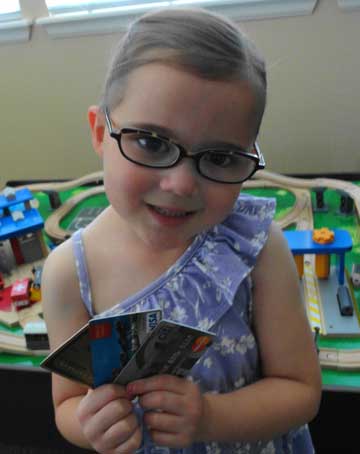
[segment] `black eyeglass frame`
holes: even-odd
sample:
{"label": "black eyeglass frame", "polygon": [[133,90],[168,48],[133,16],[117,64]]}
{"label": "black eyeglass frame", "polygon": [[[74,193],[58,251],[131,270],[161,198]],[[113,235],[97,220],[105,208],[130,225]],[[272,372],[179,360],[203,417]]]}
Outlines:
{"label": "black eyeglass frame", "polygon": [[[226,184],[239,184],[251,178],[257,171],[265,168],[266,162],[256,141],[254,144],[254,149],[257,154],[250,153],[237,146],[229,147],[229,155],[234,154],[247,158],[255,162],[255,168],[246,178],[235,181],[224,181],[212,178],[202,173],[200,166],[200,161],[204,154],[219,151],[215,148],[209,149],[203,149],[193,154],[189,153],[185,148],[185,147],[169,138],[155,132],[154,132],[140,128],[126,126],[118,130],[113,128],[108,109],[106,107],[103,111],[105,116],[105,120],[111,137],[117,141],[119,149],[123,157],[129,161],[140,166],[149,168],[160,169],[171,168],[175,166],[184,158],[190,158],[194,160],[196,164],[196,168],[198,172],[202,177],[214,182]],[[121,144],[121,136],[128,133],[140,133],[143,135],[154,138],[158,138],[178,148],[179,154],[175,161],[173,163],[166,165],[153,165],[141,163],[130,158],[124,151]]]}

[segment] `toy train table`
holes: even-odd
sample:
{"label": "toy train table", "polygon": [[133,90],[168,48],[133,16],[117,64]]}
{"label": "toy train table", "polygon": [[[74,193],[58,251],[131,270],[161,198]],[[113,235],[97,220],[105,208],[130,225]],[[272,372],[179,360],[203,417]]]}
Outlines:
{"label": "toy train table", "polygon": [[[252,180],[245,183],[242,191],[259,196],[276,198],[277,206],[275,219],[283,229],[296,263],[308,317],[319,353],[324,389],[360,390],[360,177],[347,180],[336,178],[295,178],[260,170]],[[46,353],[46,329],[43,324],[41,302],[41,266],[49,251],[97,216],[108,204],[102,183],[103,172],[97,172],[75,180],[63,182],[12,183],[0,194],[0,352],[0,367],[37,368]],[[17,297],[15,289],[23,284],[26,292]]]}

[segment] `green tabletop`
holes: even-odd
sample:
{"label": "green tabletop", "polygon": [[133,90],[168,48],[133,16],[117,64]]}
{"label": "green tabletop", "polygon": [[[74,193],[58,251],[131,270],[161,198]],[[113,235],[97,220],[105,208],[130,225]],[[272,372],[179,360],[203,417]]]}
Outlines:
{"label": "green tabletop", "polygon": [[[314,228],[325,227],[347,229],[351,234],[353,241],[353,250],[346,255],[346,268],[350,271],[352,262],[360,263],[360,227],[355,214],[345,215],[339,213],[341,195],[338,191],[327,189],[324,194],[326,204],[329,208],[328,212],[320,213],[314,213]],[[327,389],[360,391],[360,371],[322,370],[323,387]],[[244,192],[260,196],[275,197],[277,201],[277,206],[275,219],[279,219],[291,210],[295,201],[294,194],[284,189],[272,188],[243,189]],[[0,368],[29,368],[40,371],[39,364],[43,357],[23,356],[0,353]],[[78,214],[85,207],[105,207],[108,203],[105,194],[99,194],[83,201],[70,212],[61,222],[62,228],[67,228]],[[319,337],[318,342],[318,347],[341,349],[360,349],[360,338],[352,337],[344,339]],[[47,194],[41,193],[34,193],[40,204],[39,211],[45,220],[52,212]],[[58,193],[62,202],[88,188],[82,187]],[[356,300],[358,314],[359,313],[360,297],[360,289],[354,292]],[[21,328],[10,328],[12,332],[22,333]],[[316,195],[313,190],[311,195],[314,204]],[[4,325],[0,325],[0,330],[9,330]],[[360,185],[360,181],[353,181],[355,185]]]}

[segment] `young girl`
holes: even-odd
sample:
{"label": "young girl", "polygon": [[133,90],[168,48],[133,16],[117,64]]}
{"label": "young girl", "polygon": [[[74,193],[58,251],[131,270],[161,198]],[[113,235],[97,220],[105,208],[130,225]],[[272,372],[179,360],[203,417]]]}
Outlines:
{"label": "young girl", "polygon": [[108,384],[92,389],[53,374],[53,398],[58,429],[71,443],[103,454],[128,453],[286,453],[301,454],[314,452],[306,423],[313,418],[319,405],[321,383],[316,353],[301,299],[294,263],[280,229],[273,221],[274,200],[239,195],[242,183],[265,163],[255,142],[265,106],[266,78],[263,61],[247,38],[232,24],[222,17],[201,10],[171,9],[147,14],[134,23],[119,44],[107,76],[101,105],[89,108],[89,120],[94,148],[103,161],[105,187],[110,206],[86,228],[55,249],[47,260],[43,276],[43,300],[51,347],[55,348],[93,316],[160,308],[166,318],[215,332],[217,338],[186,379],[165,375],[154,376],[131,383],[126,387]]}

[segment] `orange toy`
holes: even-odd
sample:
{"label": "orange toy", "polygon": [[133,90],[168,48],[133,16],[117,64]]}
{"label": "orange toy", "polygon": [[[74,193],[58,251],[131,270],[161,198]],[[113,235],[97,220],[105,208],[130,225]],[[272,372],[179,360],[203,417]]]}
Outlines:
{"label": "orange toy", "polygon": [[[330,271],[330,258],[329,254],[321,254],[316,256],[315,263],[316,274],[319,279],[327,279],[329,275]],[[334,232],[329,229],[325,227],[323,228],[313,230],[313,241],[319,244],[328,244],[334,242]]]}
{"label": "orange toy", "polygon": [[319,244],[328,244],[333,242],[334,240],[334,232],[326,227],[318,229],[314,229],[313,234],[313,241]]}

